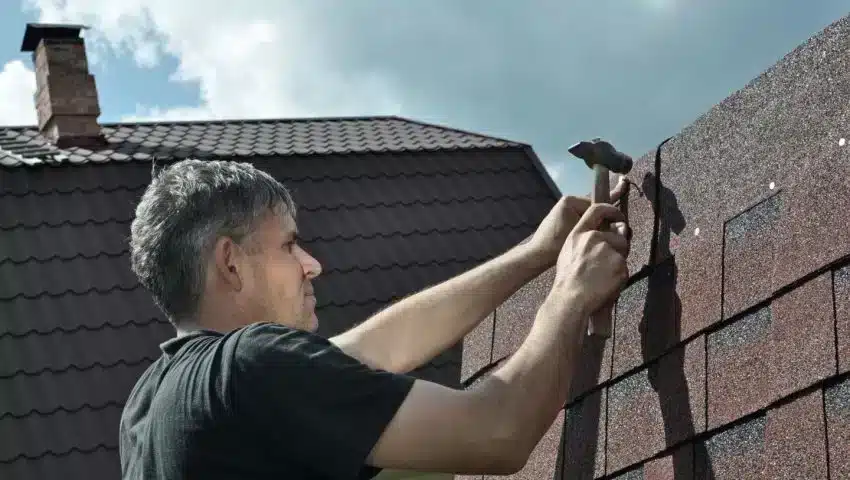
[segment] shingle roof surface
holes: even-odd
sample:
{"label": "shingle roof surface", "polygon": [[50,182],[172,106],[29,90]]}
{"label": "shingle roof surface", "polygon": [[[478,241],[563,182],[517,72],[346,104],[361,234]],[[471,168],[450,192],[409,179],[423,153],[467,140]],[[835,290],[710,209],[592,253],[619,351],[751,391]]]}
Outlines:
{"label": "shingle roof surface", "polygon": [[251,157],[258,156],[428,151],[519,146],[523,144],[440,126],[422,123],[398,117],[354,117],[342,118],[290,120],[263,120],[103,124],[103,131],[107,144],[101,149],[69,148],[60,150],[46,142],[35,127],[0,128],[0,165],[11,166],[45,163],[69,163],[74,164],[115,162],[150,161],[152,156],[171,158]]}
{"label": "shingle roof surface", "polygon": [[[32,148],[38,142],[27,128],[0,129],[0,146],[6,154],[5,167],[0,167],[0,394],[0,479],[118,479],[117,426],[122,404],[139,374],[159,355],[159,343],[173,335],[173,330],[129,269],[127,239],[135,205],[151,177],[150,153],[165,163],[185,155],[250,161],[288,185],[299,206],[299,226],[305,247],[323,264],[324,272],[315,282],[321,333],[331,335],[356,324],[394,300],[445,279],[497,255],[529,235],[556,200],[554,192],[523,145],[391,118],[372,120],[249,122],[110,126],[108,153]],[[461,343],[414,374],[452,386],[460,380]],[[20,157],[41,159],[34,167],[20,162]],[[59,153],[71,163],[48,164]]]}
{"label": "shingle roof surface", "polygon": [[[563,432],[562,446],[532,460],[556,469],[555,478],[574,479],[612,478],[707,479],[847,478],[848,471],[850,357],[850,300],[850,240],[845,233],[850,214],[850,15],[834,23],[684,129],[638,159],[630,176],[639,188],[632,188],[625,206],[635,234],[629,265],[632,278],[617,303],[613,338],[592,343],[588,338],[566,410],[568,415],[554,423]],[[538,292],[521,291],[496,311],[493,336],[478,334],[467,341],[476,343],[475,356],[464,363],[481,363],[482,358],[508,354],[520,344],[531,324],[515,311],[535,311],[534,297],[542,298],[549,284],[540,284]],[[545,471],[538,463],[515,476],[524,479],[527,471]]]}

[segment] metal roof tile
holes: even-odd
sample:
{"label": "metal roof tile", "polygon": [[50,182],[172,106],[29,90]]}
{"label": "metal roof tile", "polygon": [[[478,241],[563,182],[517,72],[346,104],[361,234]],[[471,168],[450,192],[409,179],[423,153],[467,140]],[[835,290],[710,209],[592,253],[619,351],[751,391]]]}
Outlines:
{"label": "metal roof tile", "polygon": [[[12,393],[0,404],[9,414],[0,421],[0,443],[16,446],[0,462],[0,472],[13,472],[23,478],[34,478],[58,465],[74,470],[78,461],[92,455],[92,475],[108,477],[112,467],[93,458],[117,459],[116,423],[109,415],[138,377],[138,372],[158,355],[158,342],[173,335],[173,329],[129,270],[126,241],[136,202],[151,178],[150,164],[109,162],[68,167],[13,168],[0,171],[8,188],[0,192],[0,248],[5,254],[0,260],[0,293],[0,390]],[[325,270],[315,283],[319,304],[320,333],[328,336],[348,328],[397,299],[470,268],[511,246],[530,232],[556,200],[523,151],[510,149],[482,152],[397,152],[387,155],[364,153],[303,157],[273,157],[251,160],[289,186],[302,209],[298,217],[308,247],[323,263]],[[414,372],[418,377],[458,386],[461,376],[461,345]],[[47,429],[71,433],[81,421],[96,422],[111,433],[61,441],[43,438]],[[150,154],[116,143],[113,155]],[[24,443],[13,443],[4,434],[20,436],[21,431],[29,432]],[[98,386],[97,382],[109,382],[108,388]],[[41,389],[48,382],[53,389]]]}
{"label": "metal roof tile", "polygon": [[[166,122],[144,124],[103,124],[103,132],[114,153],[97,152],[112,161],[116,155],[132,153],[139,148],[156,149],[163,158],[172,157],[170,149],[176,148],[176,143],[181,141],[181,146],[190,150],[189,155],[209,153],[216,157],[230,157],[241,154],[248,156],[256,154],[255,148],[265,151],[270,149],[268,143],[278,143],[277,155],[296,155],[360,153],[372,152],[433,151],[460,148],[485,148],[524,147],[524,144],[395,117],[376,117],[351,119],[343,118],[333,119],[267,120],[246,121]],[[25,154],[39,159],[48,153],[27,153],[32,146],[44,144],[35,127],[0,127],[0,158],[3,166],[23,166],[27,163],[12,155]],[[74,163],[86,163],[94,152],[71,149],[77,156],[68,157]],[[234,142],[253,142],[238,147],[250,153],[234,152]],[[258,135],[265,136],[261,142],[265,146],[257,147]],[[143,161],[150,157],[141,155],[133,158]],[[186,152],[180,152],[179,157],[187,157]],[[97,161],[106,161],[98,156]]]}
{"label": "metal roof tile", "polygon": [[8,463],[0,462],[0,478],[20,480],[39,480],[59,478],[67,480],[116,479],[121,477],[121,468],[116,445],[106,446],[99,446],[88,450],[75,449],[62,455],[44,454],[34,461],[23,458]]}
{"label": "metal roof tile", "polygon": [[[43,416],[35,414],[21,419],[6,418],[0,421],[0,438],[9,439],[15,437],[15,441],[0,442],[0,464],[17,462],[24,460],[39,460],[38,465],[45,456],[64,456],[76,451],[88,452],[105,447],[113,449],[117,446],[117,434],[121,411],[121,406],[108,406],[102,409],[85,408],[74,412],[59,411],[51,415]],[[66,478],[62,476],[52,478]],[[101,476],[101,472],[95,474]]]}

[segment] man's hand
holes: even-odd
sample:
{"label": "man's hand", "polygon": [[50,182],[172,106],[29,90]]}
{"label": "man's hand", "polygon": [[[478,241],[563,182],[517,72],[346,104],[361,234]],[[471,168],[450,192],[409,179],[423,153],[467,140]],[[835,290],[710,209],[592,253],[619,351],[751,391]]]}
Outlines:
{"label": "man's hand", "polygon": [[629,242],[622,227],[605,231],[599,228],[607,221],[614,225],[622,225],[625,220],[623,213],[609,203],[590,206],[573,230],[568,236],[557,261],[556,276],[552,290],[560,298],[576,297],[583,310],[594,312],[608,303],[616,296],[629,277],[626,259],[629,251]]}
{"label": "man's hand", "polygon": [[[547,267],[554,265],[568,236],[593,202],[587,197],[564,196],[556,204],[542,221],[527,245],[540,257]],[[610,195],[612,204],[619,200],[628,190],[629,184],[622,175]]]}

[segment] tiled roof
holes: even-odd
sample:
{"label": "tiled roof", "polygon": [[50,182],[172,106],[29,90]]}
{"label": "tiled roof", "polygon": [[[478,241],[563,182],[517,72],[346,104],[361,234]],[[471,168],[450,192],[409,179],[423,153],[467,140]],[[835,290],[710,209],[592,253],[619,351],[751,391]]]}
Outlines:
{"label": "tiled roof", "polygon": [[133,123],[103,124],[103,132],[108,144],[98,149],[75,148],[59,149],[46,142],[35,127],[0,127],[0,166],[16,166],[39,164],[74,164],[115,162],[150,161],[152,156],[167,158],[194,158],[267,156],[428,151],[438,151],[481,148],[498,148],[524,146],[520,143],[392,116],[382,117],[363,117],[269,120]]}
{"label": "tiled roof", "polygon": [[[601,344],[587,340],[565,415],[552,426],[562,437],[557,447],[546,437],[527,468],[513,478],[709,479],[850,478],[847,446],[850,434],[850,236],[846,235],[850,208],[850,15],[834,23],[677,134],[637,160],[630,175],[635,184],[624,206],[635,234],[629,260],[632,277],[616,305],[614,336]],[[529,321],[551,282],[551,273],[520,292],[495,312],[493,325],[470,334],[462,372],[466,378],[491,361],[513,353],[530,328]]]}
{"label": "tiled roof", "polygon": [[[184,154],[212,158],[207,154],[250,161],[290,186],[299,208],[299,225],[306,248],[322,262],[325,271],[315,282],[322,333],[330,335],[355,324],[392,301],[450,277],[496,255],[528,236],[557,199],[549,178],[541,175],[539,164],[525,145],[389,118],[370,121],[240,122],[109,126],[112,144],[109,163],[102,161],[103,152],[87,153],[77,162],[78,149],[59,151],[71,162],[0,168],[0,393],[0,479],[118,479],[117,422],[125,398],[140,373],[159,355],[158,344],[173,335],[173,330],[129,269],[127,239],[135,205],[151,177],[151,161],[137,152],[158,155],[164,163]],[[460,381],[460,344],[414,374],[453,386]],[[0,147],[28,158],[49,159],[48,154],[25,146],[35,143],[29,129],[0,129]],[[143,161],[123,161],[120,152]]]}

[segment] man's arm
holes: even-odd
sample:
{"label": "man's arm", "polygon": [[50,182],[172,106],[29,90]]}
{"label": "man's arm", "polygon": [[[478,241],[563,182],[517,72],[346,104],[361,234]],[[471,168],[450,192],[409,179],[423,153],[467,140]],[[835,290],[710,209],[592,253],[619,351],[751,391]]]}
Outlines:
{"label": "man's arm", "polygon": [[542,273],[549,266],[544,259],[527,244],[523,243],[487,262],[450,279],[405,298],[376,314],[359,325],[330,340],[348,354],[373,367],[396,373],[406,373],[424,364],[459,341],[523,285]]}
{"label": "man's arm", "polygon": [[[458,276],[406,298],[375,315],[356,327],[330,339],[348,354],[373,367],[397,373],[406,373],[426,363],[440,353],[458,342],[521,287],[553,265],[567,237],[591,204],[588,198],[568,196],[561,198],[542,221],[531,238],[498,257]],[[616,202],[627,192],[629,184],[622,178],[611,192],[611,202]]]}
{"label": "man's arm", "polygon": [[628,277],[626,262],[629,247],[624,233],[591,231],[598,228],[603,218],[617,223],[623,220],[622,214],[611,206],[599,205],[583,217],[558,260],[557,272],[552,289],[537,314],[530,332],[518,350],[496,371],[471,390],[459,391],[420,381],[415,383],[368,457],[372,465],[387,468],[474,474],[509,474],[520,470],[567,400],[579,353],[584,339],[590,313],[611,301]]}
{"label": "man's arm", "polygon": [[585,333],[588,315],[577,301],[550,295],[539,311],[530,333],[516,353],[500,368],[475,388],[468,390],[457,390],[417,379],[404,402],[372,451],[367,463],[383,468],[468,474],[510,474],[520,470],[565,403],[573,375],[573,367]]}

